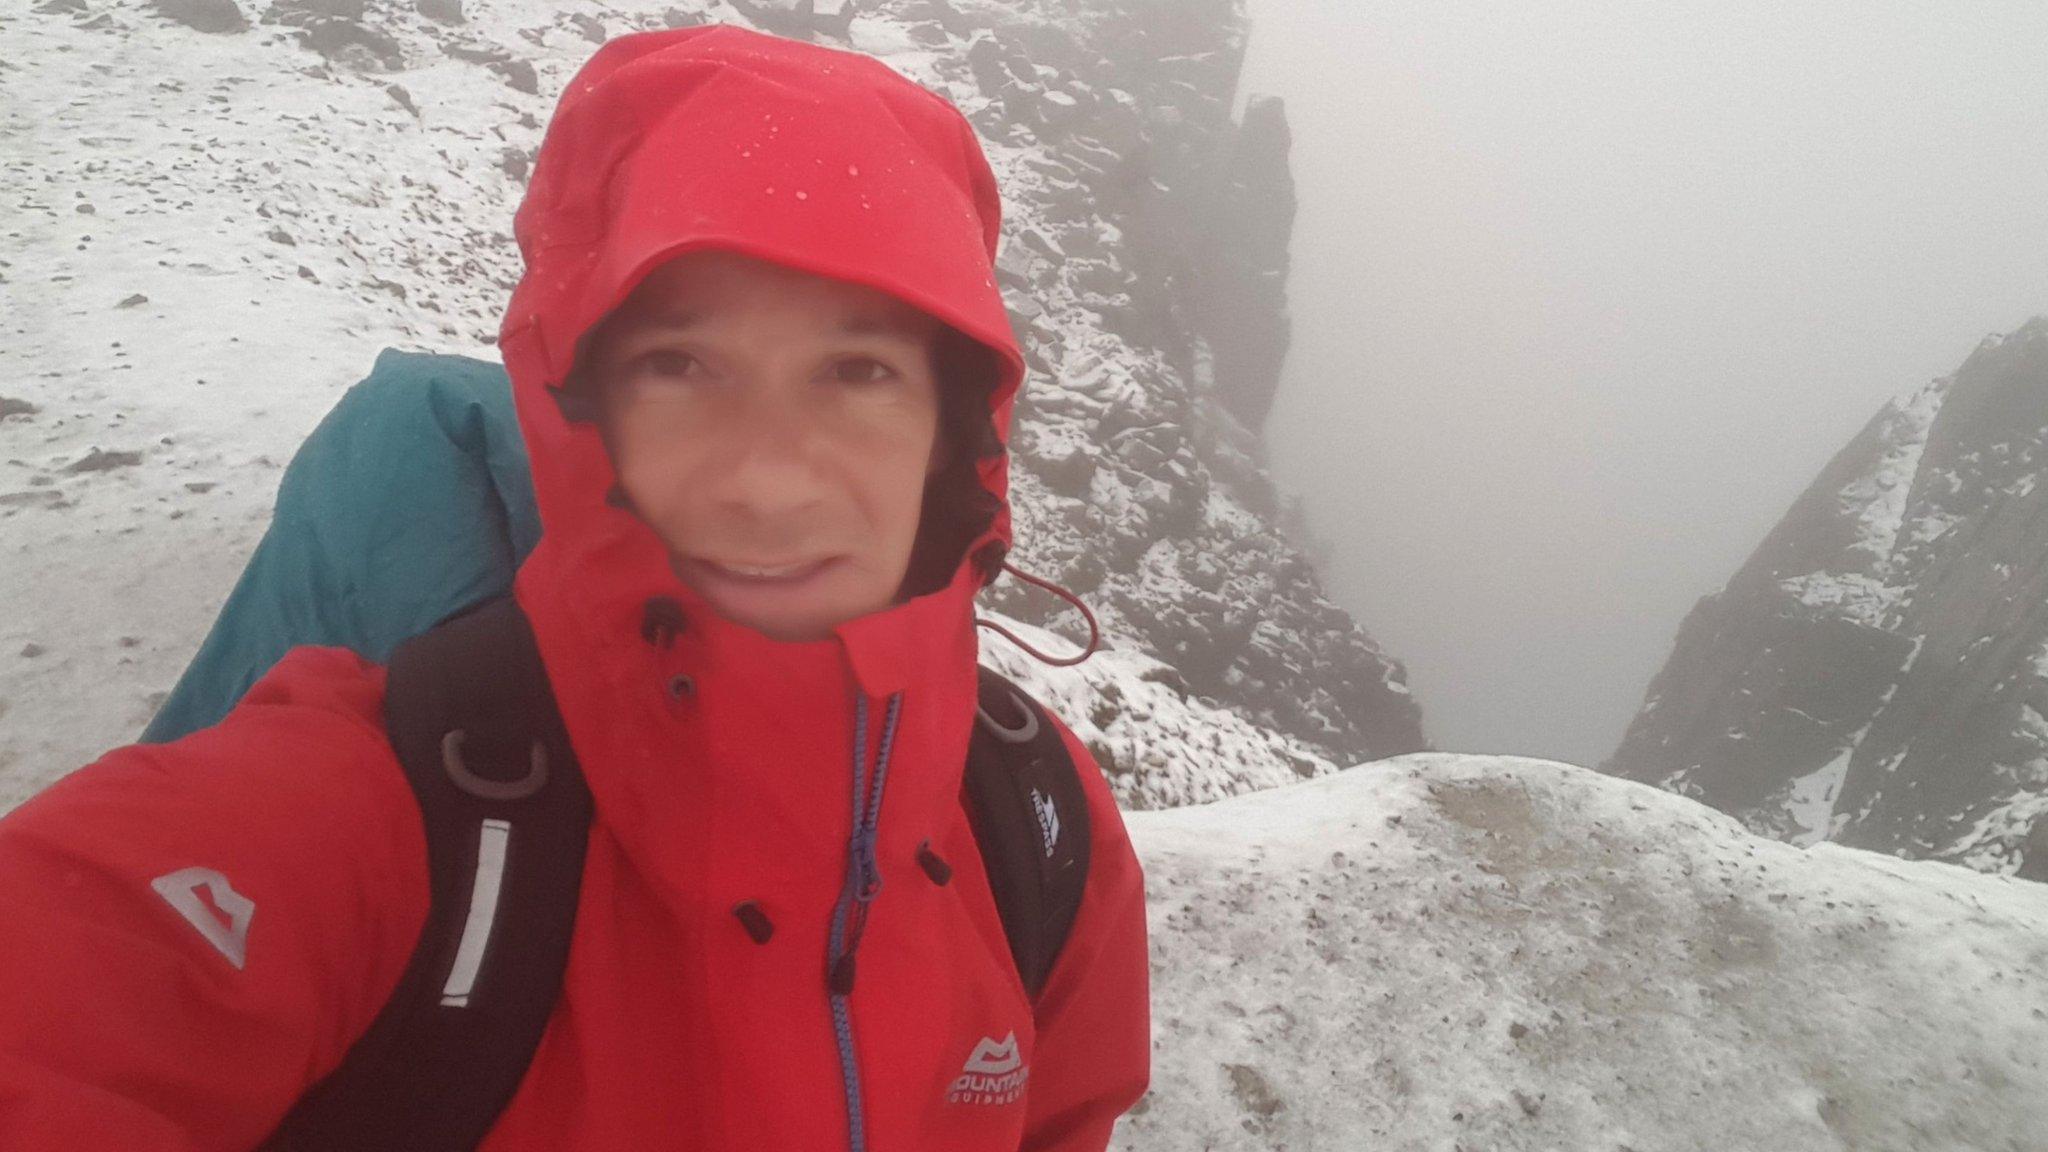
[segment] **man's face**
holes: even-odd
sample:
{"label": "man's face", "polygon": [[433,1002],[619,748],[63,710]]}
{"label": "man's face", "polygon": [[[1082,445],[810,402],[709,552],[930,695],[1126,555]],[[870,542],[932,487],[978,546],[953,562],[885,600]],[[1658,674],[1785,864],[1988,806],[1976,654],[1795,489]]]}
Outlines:
{"label": "man's face", "polygon": [[939,397],[930,355],[941,322],[886,293],[721,250],[699,250],[669,261],[648,276],[590,340],[587,371],[601,398],[601,424],[618,477],[636,512],[662,536],[679,577],[725,616],[779,640],[820,640],[837,624],[888,606],[905,577],[919,523],[925,481],[938,455]]}

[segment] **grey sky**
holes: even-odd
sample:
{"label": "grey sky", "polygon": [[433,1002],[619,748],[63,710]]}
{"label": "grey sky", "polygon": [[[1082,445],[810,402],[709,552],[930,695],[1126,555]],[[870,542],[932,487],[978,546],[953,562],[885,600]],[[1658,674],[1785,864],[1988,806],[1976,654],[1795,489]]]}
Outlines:
{"label": "grey sky", "polygon": [[1250,0],[1253,31],[1243,88],[1287,98],[1300,200],[1290,285],[1296,332],[1269,438],[1277,477],[1306,498],[1312,523],[1331,546],[1331,589],[1409,669],[1432,739],[1446,750],[1520,752],[1592,764],[1611,752],[1694,600],[1720,586],[1832,454],[1893,394],[1953,369],[1981,338],[2048,310],[2048,3],[1446,3],[1442,0]]}

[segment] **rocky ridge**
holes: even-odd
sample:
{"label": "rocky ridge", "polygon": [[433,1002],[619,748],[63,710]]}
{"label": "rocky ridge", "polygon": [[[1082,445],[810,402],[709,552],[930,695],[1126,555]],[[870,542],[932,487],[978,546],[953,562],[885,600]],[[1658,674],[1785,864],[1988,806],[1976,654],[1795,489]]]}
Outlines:
{"label": "rocky ridge", "polygon": [[[1158,662],[1152,680],[1187,710],[1232,713],[1264,735],[1228,792],[1424,746],[1401,667],[1322,594],[1312,569],[1285,535],[1256,434],[1284,352],[1285,238],[1292,215],[1282,109],[1270,100],[1230,119],[1245,27],[1241,0],[995,3],[913,0],[869,4],[728,0],[642,7],[503,0],[44,0],[0,23],[22,51],[0,68],[10,99],[0,190],[20,214],[8,225],[9,411],[0,429],[0,516],[11,520],[0,579],[54,605],[0,627],[0,776],[16,761],[16,795],[131,736],[178,671],[263,524],[280,461],[383,345],[474,354],[488,346],[519,265],[508,226],[553,96],[598,42],[625,31],[722,20],[869,52],[956,102],[981,131],[1007,199],[1001,280],[1032,365],[1015,451],[1020,565],[1073,587],[1099,612],[1113,646]],[[1170,803],[1211,789],[1150,780],[1130,749],[1178,760],[1184,737],[1159,727],[1160,709],[1108,702],[1090,721],[1119,790],[1134,803]],[[991,594],[994,609],[1077,637],[1079,615],[1005,580]],[[108,565],[110,537],[126,537],[135,565]],[[169,561],[140,558],[145,538]]]}
{"label": "rocky ridge", "polygon": [[1990,335],[1957,370],[1890,402],[1826,467],[1723,590],[1701,600],[1683,623],[1672,654],[1605,770],[1680,791],[1740,817],[1752,830],[1804,844],[1824,840],[2048,880],[2048,486],[2039,482],[2048,461],[2048,317],[2037,317],[2011,333]]}

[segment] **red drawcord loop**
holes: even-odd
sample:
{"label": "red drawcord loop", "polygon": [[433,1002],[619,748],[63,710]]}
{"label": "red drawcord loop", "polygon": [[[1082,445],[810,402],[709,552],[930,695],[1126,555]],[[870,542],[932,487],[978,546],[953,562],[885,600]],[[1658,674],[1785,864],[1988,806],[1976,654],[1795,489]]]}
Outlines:
{"label": "red drawcord loop", "polygon": [[986,618],[976,617],[975,624],[995,631],[1044,664],[1055,667],[1067,667],[1082,663],[1098,649],[1100,637],[1098,623],[1089,608],[1072,592],[1049,580],[1029,574],[1013,566],[1005,559],[1000,568],[1027,582],[1052,592],[1075,606],[1083,616],[1089,628],[1089,641],[1079,655],[1062,659],[1049,656],[1033,647],[1004,626]]}

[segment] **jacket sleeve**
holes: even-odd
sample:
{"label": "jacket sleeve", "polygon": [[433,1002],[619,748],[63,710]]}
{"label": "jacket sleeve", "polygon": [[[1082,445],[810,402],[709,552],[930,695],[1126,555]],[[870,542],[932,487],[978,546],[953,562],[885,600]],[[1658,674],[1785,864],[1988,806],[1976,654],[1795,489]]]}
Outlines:
{"label": "jacket sleeve", "polygon": [[0,1147],[16,1152],[92,1149],[110,1152],[244,1152],[262,1141],[305,1088],[332,1069],[394,988],[424,921],[427,895],[425,845],[416,806],[374,717],[382,672],[339,649],[296,649],[220,724],[167,745],[124,747],[73,773],[0,821],[0,1119]]}
{"label": "jacket sleeve", "polygon": [[1035,1005],[1036,1042],[1033,1051],[1022,1152],[1100,1152],[1107,1147],[1115,1120],[1143,1096],[1150,1078],[1151,1030],[1148,945],[1144,877],[1110,788],[1087,748],[1061,723],[1061,733],[1079,771],[1088,800],[1092,836],[1089,882],[1074,924]]}

